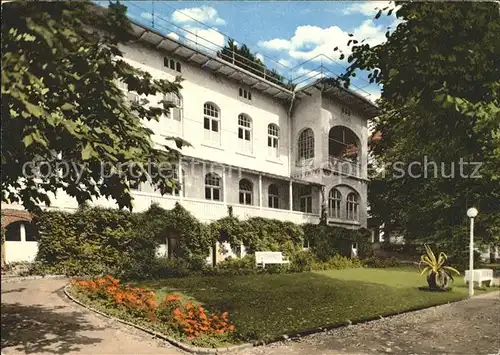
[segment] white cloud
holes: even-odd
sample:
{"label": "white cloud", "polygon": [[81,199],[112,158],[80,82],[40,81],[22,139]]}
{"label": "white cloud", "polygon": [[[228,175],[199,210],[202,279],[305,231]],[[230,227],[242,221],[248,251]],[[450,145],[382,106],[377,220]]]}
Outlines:
{"label": "white cloud", "polygon": [[291,61],[289,60],[283,59],[281,59],[277,62],[283,66],[288,67],[292,66],[291,65]]}
{"label": "white cloud", "polygon": [[[350,54],[350,49],[347,45],[348,39],[356,39],[359,41],[365,39],[365,43],[372,45],[380,44],[386,40],[385,35],[386,27],[382,25],[376,25],[370,18],[353,30],[354,37],[349,37],[347,32],[337,26],[323,28],[316,26],[307,25],[297,27],[295,33],[290,39],[278,38],[272,39],[268,41],[261,41],[257,44],[264,49],[278,51],[288,51],[289,56],[293,59],[300,60],[309,60],[321,54],[323,54],[335,59],[338,58],[339,53],[333,51],[336,46],[346,54]],[[318,61],[322,58],[317,58]]]}
{"label": "white cloud", "polygon": [[185,29],[189,31],[186,35],[186,38],[190,40],[189,46],[195,46],[198,44],[213,50],[219,50],[219,47],[223,47],[225,43],[225,39],[224,35],[214,29],[210,29],[194,27],[185,27]]}
{"label": "white cloud", "polygon": [[208,25],[225,25],[226,21],[219,16],[217,10],[212,7],[203,6],[201,7],[188,8],[180,9],[174,11],[171,17],[172,21],[178,23],[190,23],[195,22],[195,20],[202,22]]}
{"label": "white cloud", "polygon": [[169,33],[165,36],[178,41],[179,39],[179,35],[173,32],[171,32]]}
{"label": "white cloud", "polygon": [[365,16],[375,16],[379,9],[389,6],[394,6],[394,3],[390,1],[369,1],[365,2],[360,2],[354,3],[349,6],[343,10],[343,14],[347,15],[354,14],[361,14]]}
{"label": "white cloud", "polygon": [[273,50],[285,50],[289,48],[290,47],[290,43],[288,40],[276,38],[268,41],[260,41],[258,42],[258,46],[268,49]]}
{"label": "white cloud", "polygon": [[152,14],[147,12],[144,12],[139,15],[143,18],[150,20],[154,17],[153,16]]}
{"label": "white cloud", "polygon": [[264,62],[264,57],[261,53],[257,53],[256,52],[255,57],[261,61],[262,62]]}

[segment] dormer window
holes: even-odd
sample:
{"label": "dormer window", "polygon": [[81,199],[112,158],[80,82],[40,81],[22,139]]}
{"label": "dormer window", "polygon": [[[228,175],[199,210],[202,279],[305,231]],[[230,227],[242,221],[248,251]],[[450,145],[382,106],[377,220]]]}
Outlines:
{"label": "dormer window", "polygon": [[181,63],[177,61],[172,58],[164,57],[164,67],[168,68],[169,69],[180,73],[181,71]]}
{"label": "dormer window", "polygon": [[343,106],[345,107],[342,107],[342,114],[345,116],[351,116],[351,110],[347,107]]}
{"label": "dormer window", "polygon": [[244,88],[239,88],[239,95],[240,97],[250,101],[252,100],[252,96],[250,90],[248,90]]}

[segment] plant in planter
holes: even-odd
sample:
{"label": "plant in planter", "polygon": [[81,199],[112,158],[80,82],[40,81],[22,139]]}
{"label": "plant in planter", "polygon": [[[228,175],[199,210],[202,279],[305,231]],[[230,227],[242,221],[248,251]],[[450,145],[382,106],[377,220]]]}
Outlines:
{"label": "plant in planter", "polygon": [[430,290],[436,291],[443,290],[447,289],[449,285],[453,280],[453,273],[460,275],[460,272],[452,267],[444,265],[447,259],[446,253],[442,252],[440,253],[437,259],[431,248],[425,244],[426,254],[422,255],[419,265],[420,268],[423,263],[425,266],[421,272],[421,275],[427,274],[427,282]]}

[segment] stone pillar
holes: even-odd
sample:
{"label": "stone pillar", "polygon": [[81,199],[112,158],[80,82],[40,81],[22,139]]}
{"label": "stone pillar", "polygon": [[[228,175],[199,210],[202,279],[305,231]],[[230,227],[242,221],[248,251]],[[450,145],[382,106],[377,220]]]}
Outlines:
{"label": "stone pillar", "polygon": [[262,208],[263,199],[262,192],[262,176],[263,175],[259,174],[259,187],[258,185],[259,191],[259,208]]}
{"label": "stone pillar", "polygon": [[289,210],[292,211],[293,211],[293,184],[291,180],[289,182]]}

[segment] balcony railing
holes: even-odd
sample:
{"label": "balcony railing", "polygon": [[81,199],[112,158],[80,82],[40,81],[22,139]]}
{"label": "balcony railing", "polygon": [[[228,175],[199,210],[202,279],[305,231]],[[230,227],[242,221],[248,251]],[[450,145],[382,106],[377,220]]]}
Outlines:
{"label": "balcony railing", "polygon": [[330,170],[346,175],[360,177],[361,173],[361,167],[359,163],[351,161],[330,156],[329,159],[329,166]]}

